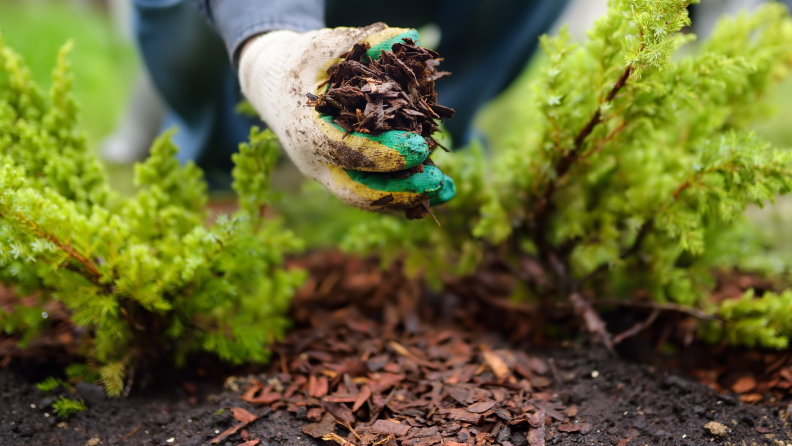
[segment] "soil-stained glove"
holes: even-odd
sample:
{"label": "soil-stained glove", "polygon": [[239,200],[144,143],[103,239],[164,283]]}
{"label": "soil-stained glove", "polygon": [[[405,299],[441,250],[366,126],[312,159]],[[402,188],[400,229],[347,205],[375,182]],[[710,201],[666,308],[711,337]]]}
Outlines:
{"label": "soil-stained glove", "polygon": [[241,55],[239,74],[243,92],[262,118],[278,137],[290,157],[302,173],[322,183],[344,203],[366,210],[377,211],[412,208],[427,200],[433,205],[441,204],[451,199],[455,192],[453,181],[434,166],[426,165],[423,172],[407,176],[402,173],[392,173],[420,165],[428,155],[428,144],[419,134],[402,131],[391,131],[374,136],[354,132],[344,138],[345,131],[328,117],[324,117],[307,105],[306,93],[319,94],[324,92],[328,67],[343,60],[339,57],[349,51],[355,43],[365,41],[371,45],[368,56],[378,58],[381,49],[390,50],[391,46],[406,37],[418,40],[417,31],[376,24],[363,28],[324,29],[305,33],[274,31],[255,38],[247,44]]}

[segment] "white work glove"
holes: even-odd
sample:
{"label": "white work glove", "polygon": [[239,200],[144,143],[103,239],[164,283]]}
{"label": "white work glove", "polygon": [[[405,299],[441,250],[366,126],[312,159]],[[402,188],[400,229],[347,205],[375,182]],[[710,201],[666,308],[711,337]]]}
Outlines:
{"label": "white work glove", "polygon": [[421,165],[428,155],[428,145],[421,135],[403,131],[391,131],[374,136],[354,132],[343,138],[345,131],[328,117],[323,117],[307,104],[306,93],[319,94],[324,92],[328,66],[343,61],[340,57],[359,42],[366,41],[371,45],[368,55],[379,55],[380,49],[390,50],[392,45],[407,36],[418,42],[416,30],[390,28],[383,24],[375,24],[364,28],[323,29],[306,33],[287,31],[273,31],[254,38],[243,49],[240,59],[239,77],[244,94],[268,126],[276,134],[287,153],[301,172],[323,184],[344,203],[366,210],[377,211],[412,208],[427,200],[433,205],[442,203],[452,198],[455,192],[453,181],[434,166],[426,165],[423,173],[408,175],[391,173]]}

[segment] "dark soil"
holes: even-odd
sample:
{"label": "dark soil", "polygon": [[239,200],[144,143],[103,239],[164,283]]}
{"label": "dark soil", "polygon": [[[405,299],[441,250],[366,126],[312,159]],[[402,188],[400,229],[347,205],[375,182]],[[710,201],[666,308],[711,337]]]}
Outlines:
{"label": "dark soil", "polygon": [[[756,445],[785,446],[792,442],[787,405],[768,390],[761,405],[744,404],[729,388],[750,372],[760,382],[744,392],[758,392],[768,376],[784,372],[787,355],[758,354],[764,367],[752,371],[742,355],[740,364],[703,364],[719,356],[700,346],[697,355],[678,355],[675,362],[686,370],[717,370],[720,378],[702,379],[710,388],[665,367],[668,361],[652,351],[653,342],[634,338],[618,358],[584,340],[561,347],[537,347],[513,321],[527,318],[485,310],[470,300],[425,294],[419,285],[392,271],[383,272],[372,263],[325,254],[298,261],[312,272],[308,285],[295,299],[291,315],[298,327],[277,347],[269,371],[226,380],[223,389],[207,377],[219,375],[203,365],[175,373],[166,368],[140,375],[129,398],[106,399],[98,387],[82,384],[76,389],[89,409],[64,420],[56,418],[50,405],[58,395],[77,397],[63,388],[46,394],[33,385],[56,370],[17,355],[0,373],[0,445],[205,445],[246,419],[257,418],[215,444],[228,445],[343,446],[361,446],[378,437],[365,436],[377,419],[402,422],[402,434],[381,443],[386,446],[520,446],[588,444],[595,445]],[[475,409],[455,403],[448,390],[453,384],[447,375],[459,366],[476,368],[475,375],[460,381],[483,391],[477,403],[490,404],[494,388],[509,389],[499,406],[525,421],[511,425],[488,410],[475,422],[456,421],[447,416],[449,408],[464,416]],[[357,439],[347,428],[335,423],[336,443],[313,438],[302,430],[324,434],[315,421],[332,413],[336,419],[352,416],[351,425],[364,440]],[[484,355],[482,345],[502,356],[506,352],[542,363],[527,371],[507,360],[508,371],[494,376],[496,367]],[[365,406],[352,413],[352,401],[326,405],[327,398],[343,399],[342,393],[374,383],[376,388]],[[379,366],[404,375],[393,390],[377,389]],[[452,341],[469,345],[464,359],[443,360],[442,344],[451,349]],[[300,375],[308,381],[287,396],[289,383],[300,382]],[[433,395],[438,397],[410,408],[404,404]],[[347,368],[334,377],[327,371],[364,363],[363,368]],[[387,361],[377,367],[366,360],[385,355]],[[341,377],[344,373],[357,378],[356,385]],[[708,426],[725,431],[721,437],[704,427]],[[372,350],[371,358],[362,358],[360,351]],[[624,358],[641,358],[641,365]],[[523,404],[509,406],[515,399]]]}
{"label": "dark soil", "polygon": [[[563,383],[554,383],[551,388],[558,401],[568,407],[577,406],[576,417],[567,417],[573,425],[583,425],[586,432],[559,433],[557,426],[547,429],[547,445],[596,444],[615,445],[631,438],[631,445],[696,445],[715,444],[778,445],[792,442],[792,436],[782,411],[765,406],[749,406],[730,396],[719,395],[707,387],[672,374],[610,357],[603,350],[578,347],[546,353],[553,360]],[[292,414],[284,410],[276,411],[240,401],[239,396],[245,389],[243,384],[236,393],[230,389],[195,404],[190,403],[186,395],[131,397],[127,399],[102,399],[91,403],[89,409],[64,421],[56,418],[46,404],[51,400],[23,377],[7,368],[0,371],[0,445],[87,445],[97,437],[103,444],[160,445],[205,445],[220,433],[238,422],[232,418],[230,408],[243,407],[260,417],[245,428],[250,439],[260,438],[263,445],[303,446],[328,443],[306,436],[301,430],[308,422],[303,411]],[[497,438],[516,446],[527,446],[525,430],[514,430]],[[728,433],[722,437],[713,436],[703,427],[713,420],[728,427]],[[238,433],[227,438],[221,445],[237,445],[244,442]],[[347,430],[339,427],[337,432],[346,438]]]}

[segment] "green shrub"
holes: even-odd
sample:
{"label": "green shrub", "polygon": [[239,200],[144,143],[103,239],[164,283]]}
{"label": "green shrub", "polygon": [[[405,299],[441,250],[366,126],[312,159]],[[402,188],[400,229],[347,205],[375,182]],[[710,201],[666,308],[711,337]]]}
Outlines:
{"label": "green shrub", "polygon": [[[572,44],[565,29],[558,36],[541,38],[546,57],[534,71],[532,97],[516,97],[515,115],[502,117],[509,131],[497,140],[510,142],[494,148],[488,160],[479,148],[436,157],[436,162],[457,182],[458,196],[437,214],[444,228],[390,217],[352,229],[345,248],[358,252],[388,252],[391,257],[406,256],[405,265],[429,279],[440,279],[445,273],[470,274],[490,252],[528,281],[522,297],[547,306],[566,298],[583,317],[588,329],[610,342],[592,305],[592,299],[647,299],[654,307],[698,310],[718,320],[698,324],[705,340],[786,347],[792,334],[792,303],[788,292],[719,303],[711,300],[715,271],[738,268],[779,277],[788,267],[769,257],[744,216],[746,206],[769,203],[792,188],[792,152],[774,148],[746,129],[767,112],[763,101],[792,66],[792,22],[783,5],[770,2],[755,13],[722,20],[709,40],[683,55],[674,53],[696,37],[678,32],[690,23],[686,9],[694,0],[613,0],[607,15],[599,19],[583,45]],[[542,267],[541,280],[523,270],[528,258]]]}
{"label": "green shrub", "polygon": [[48,377],[43,381],[36,384],[36,387],[44,393],[48,393],[53,390],[63,385],[65,388],[69,384],[57,378],[53,377]]}
{"label": "green shrub", "polygon": [[[268,179],[280,149],[272,133],[253,130],[250,140],[235,157],[234,183],[241,209],[231,216],[221,215],[209,226],[206,189],[200,169],[193,165],[179,166],[169,132],[156,141],[147,160],[136,166],[137,195],[124,200],[110,190],[100,163],[86,147],[85,137],[77,128],[77,108],[70,95],[71,82],[66,59],[68,45],[61,51],[49,95],[42,92],[19,57],[0,42],[0,282],[13,286],[19,295],[38,295],[39,308],[20,307],[18,311],[0,315],[0,327],[29,341],[44,325],[41,308],[50,299],[58,300],[68,309],[75,324],[87,335],[80,341],[89,364],[96,364],[107,393],[120,394],[127,369],[172,355],[180,364],[188,353],[203,349],[235,363],[267,360],[267,344],[282,333],[288,322],[285,315],[291,295],[303,280],[304,272],[283,269],[283,256],[300,248],[301,243],[275,220],[263,218],[263,210],[270,200]],[[79,367],[73,373],[88,376],[90,371]]]}
{"label": "green shrub", "polygon": [[72,400],[63,396],[62,396],[54,402],[52,406],[56,414],[60,418],[68,418],[73,415],[83,411],[87,408],[85,404],[82,400]]}

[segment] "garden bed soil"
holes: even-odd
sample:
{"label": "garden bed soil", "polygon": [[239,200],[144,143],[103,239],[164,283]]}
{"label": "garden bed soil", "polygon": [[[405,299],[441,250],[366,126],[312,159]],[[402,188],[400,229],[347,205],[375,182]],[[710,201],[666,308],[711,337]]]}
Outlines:
{"label": "garden bed soil", "polygon": [[[537,321],[464,296],[464,289],[497,296],[497,274],[479,278],[474,286],[456,286],[456,293],[432,295],[394,269],[382,272],[375,263],[324,252],[294,261],[311,272],[309,282],[293,301],[292,316],[296,326],[274,350],[272,363],[264,369],[238,371],[223,384],[223,369],[195,361],[185,370],[174,373],[170,367],[139,373],[129,398],[106,399],[99,387],[81,384],[75,390],[89,408],[63,421],[54,415],[51,405],[57,395],[76,396],[62,388],[45,395],[34,384],[60,368],[35,362],[36,356],[15,351],[8,367],[0,369],[0,445],[210,445],[219,445],[350,446],[522,446],[583,444],[600,445],[703,445],[708,444],[784,446],[792,442],[784,384],[790,360],[786,353],[741,352],[696,346],[670,359],[656,353],[657,339],[673,321],[658,321],[656,333],[646,332],[620,345],[621,357],[582,341],[561,345],[540,341],[526,325]],[[55,323],[58,342],[43,345],[68,351],[68,327]],[[65,362],[49,350],[48,357]]]}
{"label": "garden bed soil", "polygon": [[[583,426],[579,432],[560,432],[557,420],[546,431],[546,444],[557,445],[587,444],[624,445],[628,443],[639,445],[708,445],[712,444],[779,445],[792,442],[788,422],[782,412],[771,407],[746,405],[734,397],[717,394],[708,387],[648,366],[634,364],[612,357],[600,349],[578,347],[539,354],[541,358],[552,359],[563,382],[553,382],[548,389],[559,412],[574,426]],[[245,389],[243,385],[235,392],[228,388],[217,396],[191,403],[187,394],[151,395],[117,399],[88,399],[89,409],[66,420],[57,419],[47,406],[47,396],[9,367],[0,372],[0,445],[57,445],[70,446],[126,444],[137,445],[204,445],[238,422],[232,416],[231,408],[244,408],[259,418],[244,428],[248,439],[259,439],[262,445],[303,446],[329,444],[303,433],[303,429],[308,423],[302,410],[294,413],[244,402],[239,397]],[[515,429],[495,439],[500,445],[528,446],[526,429]],[[723,436],[712,435],[705,426],[713,421],[725,426],[726,432]],[[239,445],[244,443],[241,431],[218,443],[222,445]],[[347,430],[339,426],[336,431],[344,438]],[[575,417],[568,416],[572,406],[577,407]]]}

